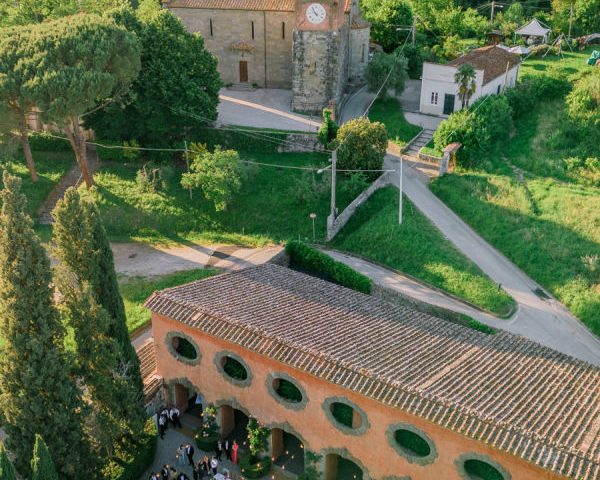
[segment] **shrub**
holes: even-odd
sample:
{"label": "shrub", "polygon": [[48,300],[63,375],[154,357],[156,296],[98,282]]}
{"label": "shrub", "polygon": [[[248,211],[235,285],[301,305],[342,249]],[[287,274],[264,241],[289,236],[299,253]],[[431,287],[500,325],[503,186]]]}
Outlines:
{"label": "shrub", "polygon": [[542,99],[555,98],[562,98],[571,90],[571,84],[567,78],[550,75],[525,75],[517,84],[514,88],[507,89],[505,94],[513,111],[513,118],[517,118],[527,113]]}
{"label": "shrub", "polygon": [[[64,136],[57,134],[51,134],[47,132],[37,132],[29,134],[29,140],[30,146],[33,151],[49,151],[53,152],[64,151],[71,151],[71,146],[68,140]],[[55,138],[60,137],[62,138]]]}
{"label": "shrub", "polygon": [[596,69],[598,71],[585,76],[576,82],[574,88],[566,97],[567,110],[570,117],[577,122],[598,128],[600,127],[600,70]]}
{"label": "shrub", "polygon": [[565,160],[565,168],[568,177],[577,182],[585,185],[594,186],[600,186],[600,159],[596,157],[590,157],[585,159],[581,157],[571,157],[566,159]]}
{"label": "shrub", "polygon": [[491,335],[496,333],[495,329],[484,324],[474,319],[469,319],[465,326],[474,330],[487,334]]}
{"label": "shrub", "polygon": [[252,479],[258,479],[264,477],[270,470],[272,465],[272,461],[270,457],[255,457],[249,453],[245,453],[240,458],[240,469],[245,478]]}
{"label": "shrub", "polygon": [[[358,118],[347,122],[340,127],[336,141],[339,146],[337,168],[341,170],[381,170],[383,165],[384,157],[387,149],[388,137],[385,127],[382,123],[376,122],[371,122],[365,118]],[[372,172],[366,175],[370,177],[376,177],[380,175],[376,172]]]}
{"label": "shrub", "polygon": [[348,195],[349,197],[354,198],[364,191],[369,185],[368,179],[366,175],[360,172],[355,172],[350,174],[348,180],[341,185],[340,190]]}
{"label": "shrub", "polygon": [[330,183],[330,172],[325,172],[322,174],[317,174],[314,172],[304,172],[293,180],[293,184],[288,189],[288,195],[295,203],[299,205],[316,202],[324,196],[328,192]]}
{"label": "shrub", "polygon": [[138,480],[154,459],[157,443],[157,431],[155,421],[151,418],[146,421],[143,432],[136,443],[132,443],[130,440],[124,441],[115,447],[115,452],[113,457],[103,469],[102,476],[105,480]]}
{"label": "shrub", "polygon": [[394,89],[396,94],[400,95],[404,89],[408,75],[407,71],[408,65],[408,60],[398,51],[391,53],[377,52],[373,58],[367,65],[365,74],[368,90],[377,94],[382,98],[386,98],[388,89]]}
{"label": "shrub", "polygon": [[289,241],[285,248],[287,254],[290,258],[291,263],[307,270],[318,273],[322,277],[339,285],[361,292],[368,294],[371,292],[372,283],[369,278],[344,264],[334,260],[327,255],[299,241]]}
{"label": "shrub", "polygon": [[322,113],[323,121],[321,126],[318,132],[318,137],[321,144],[327,146],[336,138],[337,134],[339,128],[337,124],[332,118],[333,113],[331,109],[325,108]]}
{"label": "shrub", "polygon": [[503,95],[493,95],[479,98],[470,108],[475,114],[477,124],[478,136],[480,140],[480,148],[483,139],[487,142],[486,147],[488,147],[495,143],[508,140],[513,127],[512,109],[507,98]]}
{"label": "shrub", "polygon": [[406,44],[402,53],[407,59],[407,71],[409,78],[414,79],[418,79],[421,77],[423,68],[423,57],[421,49],[418,46],[414,46],[410,44]]}
{"label": "shrub", "polygon": [[215,405],[210,404],[204,409],[203,416],[203,421],[202,425],[197,432],[195,438],[198,448],[206,452],[213,451],[220,436],[216,420],[217,412]]}
{"label": "shrub", "polygon": [[167,166],[161,167],[151,162],[149,162],[144,164],[142,168],[136,172],[136,178],[135,180],[137,189],[141,193],[155,193],[162,190],[165,190],[167,185],[167,180],[170,175],[166,173],[169,170]]}
{"label": "shrub", "polygon": [[467,109],[463,109],[450,115],[447,119],[441,122],[434,135],[434,145],[437,150],[442,151],[449,143],[459,142],[462,146],[457,153],[457,160],[460,165],[465,166],[471,166],[475,164],[476,160],[479,141],[477,137],[477,128],[475,117],[473,113]]}

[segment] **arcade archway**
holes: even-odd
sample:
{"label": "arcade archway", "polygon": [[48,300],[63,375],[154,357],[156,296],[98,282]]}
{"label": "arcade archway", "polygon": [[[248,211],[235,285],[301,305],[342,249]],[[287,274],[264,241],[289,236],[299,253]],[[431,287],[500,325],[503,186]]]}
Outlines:
{"label": "arcade archway", "polygon": [[271,433],[271,455],[275,466],[297,475],[304,473],[304,446],[301,440],[295,435],[280,428],[272,428]]}

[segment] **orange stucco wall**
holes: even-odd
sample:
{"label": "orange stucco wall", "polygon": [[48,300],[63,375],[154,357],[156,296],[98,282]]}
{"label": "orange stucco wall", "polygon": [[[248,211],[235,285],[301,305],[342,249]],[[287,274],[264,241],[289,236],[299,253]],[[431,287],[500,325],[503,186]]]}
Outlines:
{"label": "orange stucco wall", "polygon": [[[250,351],[231,343],[215,338],[168,318],[153,313],[152,321],[157,357],[157,368],[167,384],[171,379],[186,378],[198,389],[208,403],[234,399],[261,422],[267,424],[288,422],[300,434],[309,450],[317,452],[330,448],[346,449],[367,468],[370,478],[378,480],[386,476],[394,475],[400,477],[408,475],[414,480],[461,480],[454,462],[461,454],[476,453],[489,456],[511,474],[513,480],[557,480],[563,478],[512,455],[500,451],[398,409],[390,407]],[[399,422],[411,424],[425,432],[435,444],[438,456],[430,465],[422,466],[410,463],[389,445],[385,432],[390,424]],[[325,399],[334,396],[344,396],[362,408],[367,415],[371,427],[363,434],[358,436],[345,434],[332,425],[322,409],[322,404]],[[278,403],[268,392],[265,385],[267,375],[272,372],[284,372],[293,377],[305,390],[309,399],[305,408],[298,411],[291,410]],[[214,355],[223,350],[229,350],[242,357],[252,370],[253,377],[251,385],[244,388],[236,387],[224,379],[214,364]],[[191,366],[181,363],[170,354],[165,341],[166,334],[171,331],[180,331],[193,338],[199,346],[202,356],[199,365]]]}

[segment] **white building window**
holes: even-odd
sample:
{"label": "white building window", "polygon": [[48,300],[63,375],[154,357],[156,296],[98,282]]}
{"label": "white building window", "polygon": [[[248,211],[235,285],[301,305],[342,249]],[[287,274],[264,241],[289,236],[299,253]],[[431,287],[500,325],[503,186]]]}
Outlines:
{"label": "white building window", "polygon": [[438,103],[438,92],[432,92],[431,95],[431,104],[433,105],[437,105]]}

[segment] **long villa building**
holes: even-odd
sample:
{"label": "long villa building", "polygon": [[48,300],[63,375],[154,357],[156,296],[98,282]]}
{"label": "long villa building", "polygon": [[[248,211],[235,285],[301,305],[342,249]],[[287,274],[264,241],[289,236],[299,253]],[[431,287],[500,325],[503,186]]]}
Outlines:
{"label": "long villa building", "polygon": [[[305,451],[320,454],[319,468],[325,480],[457,480],[461,479],[528,480],[596,480],[600,478],[600,369],[518,336],[501,331],[489,334],[374,298],[275,264],[267,264],[153,293],[145,304],[152,312],[155,370],[145,372],[153,391],[162,391],[165,401],[177,404],[181,410],[193,407],[196,394],[217,407],[222,436],[236,435],[252,415],[271,430],[269,451],[275,462],[294,475],[303,472]],[[237,379],[228,374],[231,361],[245,374]],[[302,395],[292,399],[284,394],[283,383]]]}

